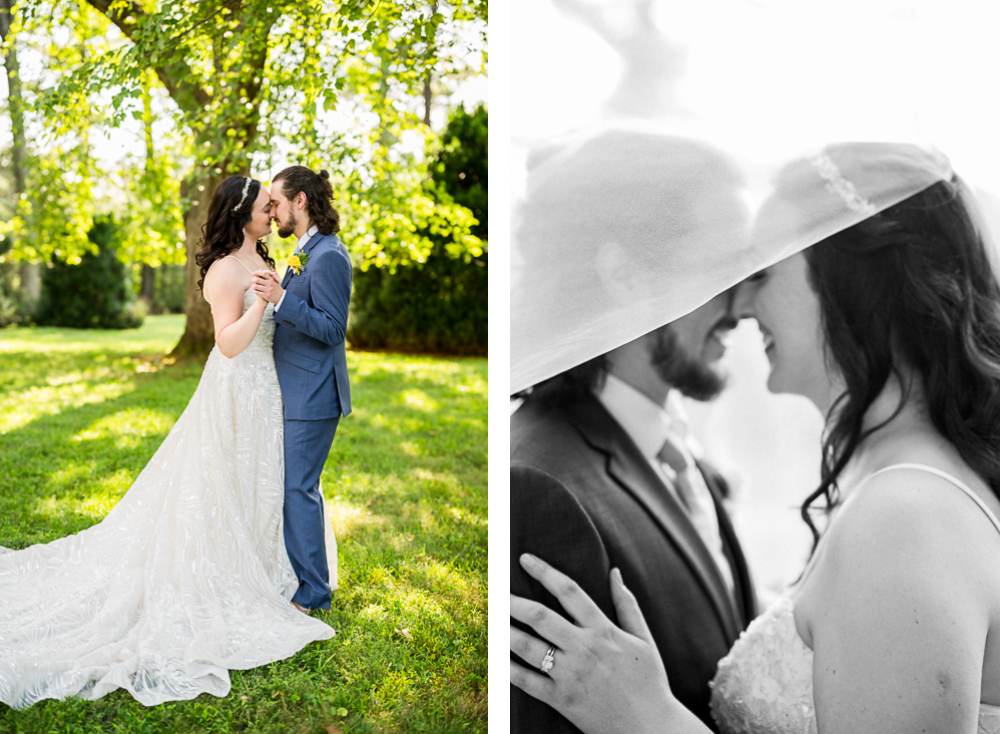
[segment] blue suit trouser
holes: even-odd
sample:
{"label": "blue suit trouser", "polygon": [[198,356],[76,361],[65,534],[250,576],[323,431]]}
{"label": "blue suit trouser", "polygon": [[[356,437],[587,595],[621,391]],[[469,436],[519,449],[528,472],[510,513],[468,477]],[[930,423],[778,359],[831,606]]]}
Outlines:
{"label": "blue suit trouser", "polygon": [[339,423],[339,418],[318,420],[284,420],[284,445],[285,479],[283,516],[285,542],[289,558],[300,584],[292,600],[307,609],[329,609],[331,605],[331,593],[325,543],[322,500],[319,489],[321,475]]}

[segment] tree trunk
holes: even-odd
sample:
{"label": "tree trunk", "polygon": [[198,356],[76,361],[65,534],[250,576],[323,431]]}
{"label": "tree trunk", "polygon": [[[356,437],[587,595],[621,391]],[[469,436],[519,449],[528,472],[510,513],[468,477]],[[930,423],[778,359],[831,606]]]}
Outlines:
{"label": "tree trunk", "polygon": [[[26,146],[24,129],[23,100],[19,75],[19,64],[15,45],[11,44],[8,48],[4,61],[8,84],[8,106],[11,119],[13,140],[11,164],[14,181],[15,202],[20,193],[25,192],[25,164]],[[12,13],[15,0],[0,0],[0,43],[6,43],[13,19]]]}
{"label": "tree trunk", "polygon": [[[10,215],[16,216],[21,194],[26,190],[26,170],[25,161],[27,153],[24,126],[24,106],[19,71],[19,63],[15,44],[11,43],[4,58],[4,63],[8,84],[8,107],[10,115],[12,132],[11,169],[13,180],[13,206]],[[39,266],[35,263],[19,263],[18,270],[20,285],[29,313],[33,311],[38,301],[40,293]],[[13,7],[16,0],[0,0],[0,43],[7,43],[13,18]],[[10,241],[8,245],[12,248],[16,242]]]}
{"label": "tree trunk", "polygon": [[19,272],[20,286],[24,293],[26,305],[30,312],[33,312],[38,302],[40,295],[40,269],[37,263],[23,262],[19,264]]}
{"label": "tree trunk", "polygon": [[431,110],[432,100],[431,73],[428,72],[424,80],[423,94],[424,102],[424,115],[423,122],[430,129],[431,123]]}
{"label": "tree trunk", "polygon": [[[431,110],[433,98],[432,85],[432,72],[428,70],[424,78],[423,88],[424,110],[424,115],[423,122],[429,129],[431,126]],[[431,16],[437,13],[438,8],[438,4],[437,0],[433,0],[430,5]],[[432,35],[428,40],[428,47],[427,51],[428,55],[432,52],[434,44],[434,36]]]}
{"label": "tree trunk", "polygon": [[155,293],[155,271],[150,265],[143,263],[141,269],[141,285],[139,298],[145,302],[151,313],[153,312]]}
{"label": "tree trunk", "polygon": [[[144,179],[148,179],[151,173],[150,169],[155,156],[152,127],[153,118],[151,106],[151,91],[153,72],[147,69],[142,76],[142,84],[141,99],[143,106],[142,118],[144,131],[145,145]],[[141,267],[141,285],[139,298],[145,302],[150,313],[154,313],[155,284],[155,271],[149,264],[143,263]]]}
{"label": "tree trunk", "polygon": [[181,198],[190,202],[184,216],[186,244],[185,287],[186,293],[185,312],[187,317],[185,331],[169,356],[178,359],[195,359],[204,363],[214,345],[214,324],[208,303],[204,301],[197,283],[201,279],[200,270],[195,260],[202,234],[202,227],[206,220],[212,193],[221,181],[221,177],[200,166],[196,166],[194,173],[181,184]]}

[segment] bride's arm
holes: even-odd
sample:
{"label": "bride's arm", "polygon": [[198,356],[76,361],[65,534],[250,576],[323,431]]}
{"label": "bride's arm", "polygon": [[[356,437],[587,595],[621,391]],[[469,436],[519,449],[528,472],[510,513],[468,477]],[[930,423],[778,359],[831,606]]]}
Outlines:
{"label": "bride's arm", "polygon": [[[663,664],[635,598],[624,585],[616,568],[611,573],[611,596],[623,630],[614,625],[576,582],[536,557],[526,554],[520,558],[523,568],[546,587],[576,621],[576,626],[538,602],[511,595],[509,616],[528,625],[555,646],[551,669],[546,676],[510,661],[511,683],[553,707],[586,734],[710,734],[710,730],[696,717],[676,701],[671,692]],[[547,644],[529,634],[510,626],[510,648],[526,660],[543,660],[549,648]]]}
{"label": "bride's arm", "polygon": [[919,471],[892,471],[874,478],[847,504],[829,530],[824,555],[797,601],[813,647],[813,687],[819,734],[900,734],[912,732],[976,732],[981,691],[984,655],[996,585],[995,556],[1000,539],[982,511],[944,480]]}
{"label": "bride's arm", "polygon": [[205,277],[204,292],[211,297],[211,308],[214,322],[216,342],[221,353],[229,358],[235,357],[247,348],[257,332],[267,305],[266,301],[258,297],[247,311],[243,314],[243,304],[244,294],[249,284],[249,276],[240,263],[225,257],[214,262]]}

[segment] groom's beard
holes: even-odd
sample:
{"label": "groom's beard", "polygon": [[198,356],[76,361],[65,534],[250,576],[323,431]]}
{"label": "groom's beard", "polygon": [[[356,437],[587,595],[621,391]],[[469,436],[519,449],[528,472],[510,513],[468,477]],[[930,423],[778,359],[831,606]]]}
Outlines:
{"label": "groom's beard", "polygon": [[288,222],[284,224],[279,223],[279,228],[277,233],[279,238],[287,238],[294,234],[297,224],[297,220],[294,214],[290,212]]}
{"label": "groom's beard", "polygon": [[[668,325],[658,330],[656,343],[651,354],[651,362],[661,380],[675,388],[687,397],[701,401],[708,401],[719,395],[725,387],[726,378],[706,363],[684,349],[679,343],[676,333]],[[720,322],[713,330],[728,327],[729,322]]]}

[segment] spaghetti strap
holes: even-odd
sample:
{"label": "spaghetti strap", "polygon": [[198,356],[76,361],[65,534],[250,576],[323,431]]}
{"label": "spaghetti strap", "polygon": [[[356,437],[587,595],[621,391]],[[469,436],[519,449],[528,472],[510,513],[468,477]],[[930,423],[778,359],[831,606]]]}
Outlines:
{"label": "spaghetti strap", "polygon": [[253,272],[242,260],[241,260],[233,255],[225,255],[224,257],[232,258],[237,260],[252,276]]}
{"label": "spaghetti strap", "polygon": [[957,478],[939,469],[926,465],[915,463],[901,463],[886,467],[870,475],[865,479],[865,483],[877,475],[891,470],[902,469],[909,469],[923,471],[933,474],[947,481],[960,489],[972,499],[987,516],[996,529],[1000,533],[1000,521],[996,516],[975,492]]}
{"label": "spaghetti strap", "polygon": [[[226,255],[223,257],[235,259],[247,270],[249,274],[253,275],[253,271],[241,260],[233,255]],[[204,285],[203,284],[202,293],[202,297],[205,302],[210,304]]]}

